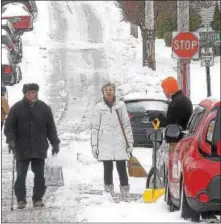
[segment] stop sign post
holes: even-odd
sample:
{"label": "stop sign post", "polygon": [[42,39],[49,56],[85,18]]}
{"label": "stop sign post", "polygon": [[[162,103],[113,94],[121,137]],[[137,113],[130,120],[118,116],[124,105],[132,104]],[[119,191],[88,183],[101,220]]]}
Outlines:
{"label": "stop sign post", "polygon": [[199,56],[199,46],[200,48],[199,41],[199,34],[194,32],[173,32],[172,47],[172,57],[174,58],[181,59],[182,77],[182,81],[181,86],[184,94],[187,95],[187,81],[189,77],[187,77],[188,70],[186,66],[190,63],[190,59],[197,59]]}

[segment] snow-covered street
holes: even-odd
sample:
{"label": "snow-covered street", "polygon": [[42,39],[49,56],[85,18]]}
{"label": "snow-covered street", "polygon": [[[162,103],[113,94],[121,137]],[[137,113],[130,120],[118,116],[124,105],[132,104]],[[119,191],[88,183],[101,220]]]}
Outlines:
{"label": "snow-covered street", "polygon": [[[136,201],[115,203],[111,202],[102,195],[103,187],[103,165],[95,160],[92,155],[90,143],[91,131],[91,119],[95,103],[101,98],[101,87],[106,81],[110,80],[116,83],[120,96],[131,93],[140,94],[147,94],[151,96],[164,97],[160,85],[161,80],[168,76],[176,76],[176,60],[171,58],[171,49],[164,46],[163,40],[156,40],[156,49],[157,71],[142,67],[142,53],[141,36],[137,39],[130,36],[129,24],[121,21],[121,14],[114,1],[105,1],[101,2],[87,1],[37,1],[39,15],[32,32],[23,34],[24,57],[21,66],[23,74],[23,80],[14,86],[7,87],[9,94],[9,104],[11,105],[22,98],[22,87],[24,83],[35,82],[40,85],[39,97],[51,106],[55,119],[59,137],[61,141],[60,152],[57,157],[63,168],[64,182],[64,187],[48,187],[44,198],[45,208],[41,209],[32,209],[32,203],[33,173],[29,167],[26,183],[27,189],[27,207],[23,210],[10,211],[11,199],[12,165],[12,155],[8,153],[8,149],[5,141],[5,137],[2,133],[2,190],[1,194],[2,200],[2,223],[24,223],[104,222],[186,222],[180,218],[180,211],[170,213],[163,197],[154,204],[144,204],[142,197],[146,183],[146,178],[129,178],[130,188],[130,193],[137,197]],[[191,62],[191,98],[194,104],[206,97],[206,79],[205,68],[200,67],[200,62]],[[220,56],[215,61],[215,65],[211,67],[212,89],[212,94],[219,97],[220,91]],[[148,172],[152,162],[152,148],[134,148],[134,153]],[[118,176],[115,167],[114,174],[114,180],[116,192],[120,192]],[[48,153],[51,157],[51,147]],[[13,202],[16,206],[16,198]]]}

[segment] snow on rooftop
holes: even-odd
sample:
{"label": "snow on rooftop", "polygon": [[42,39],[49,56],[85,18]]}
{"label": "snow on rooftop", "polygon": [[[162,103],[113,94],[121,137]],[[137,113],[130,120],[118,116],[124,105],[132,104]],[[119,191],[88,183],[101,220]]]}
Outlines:
{"label": "snow on rooftop", "polygon": [[26,10],[26,6],[20,3],[14,4],[11,3],[6,5],[2,8],[2,18],[6,17],[21,16],[28,16],[31,14]]}

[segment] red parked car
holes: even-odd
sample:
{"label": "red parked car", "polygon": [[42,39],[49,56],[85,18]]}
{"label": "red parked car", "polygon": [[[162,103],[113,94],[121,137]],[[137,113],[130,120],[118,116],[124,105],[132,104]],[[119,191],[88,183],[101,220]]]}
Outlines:
{"label": "red parked car", "polygon": [[220,112],[221,106],[219,100],[214,100],[210,98],[202,101],[195,109],[191,117],[186,131],[182,132],[181,128],[177,125],[169,125],[165,131],[165,138],[167,142],[177,142],[173,151],[169,155],[169,166],[166,184],[166,203],[175,209],[181,209],[181,217],[185,219],[190,219],[193,221],[200,221],[200,215],[211,214],[220,216],[221,200],[221,138],[220,131],[221,127],[220,122]]}
{"label": "red parked car", "polygon": [[30,1],[26,0],[23,1],[19,0],[2,0],[1,2],[1,6],[3,7],[8,4],[11,3],[19,2],[20,3],[24,4],[32,15],[33,15],[34,19],[36,19],[38,12],[37,6],[35,1],[31,0]]}
{"label": "red parked car", "polygon": [[33,29],[33,15],[32,15],[24,4],[16,2],[12,3],[10,3],[2,7],[2,19],[7,19],[11,21],[13,25],[13,26],[16,30],[18,32],[21,34],[26,31],[32,31]]}

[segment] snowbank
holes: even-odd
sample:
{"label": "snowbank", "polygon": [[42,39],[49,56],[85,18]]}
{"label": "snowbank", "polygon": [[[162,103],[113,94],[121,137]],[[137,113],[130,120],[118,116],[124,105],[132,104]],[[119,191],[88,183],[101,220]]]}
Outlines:
{"label": "snowbank", "polygon": [[[160,85],[161,81],[168,76],[177,77],[176,71],[177,63],[176,59],[171,58],[171,48],[165,46],[164,40],[160,39],[156,39],[156,72],[150,69],[142,66],[142,37],[139,29],[139,37],[136,39],[130,35],[130,25],[122,20],[121,9],[118,8],[116,2],[112,1],[103,2],[103,4],[99,4],[96,2],[91,1],[86,3],[91,5],[97,14],[101,19],[103,23],[103,28],[105,35],[106,52],[108,57],[108,62],[110,79],[117,84],[119,93],[118,94],[122,96],[131,93],[141,93],[161,98],[163,94]],[[192,61],[190,67],[191,91],[191,99],[194,104],[198,104],[203,99],[207,97],[206,88],[206,76],[205,67],[201,67],[200,61]],[[212,95],[220,99],[220,57],[215,57],[215,65],[211,67],[211,83]]]}

